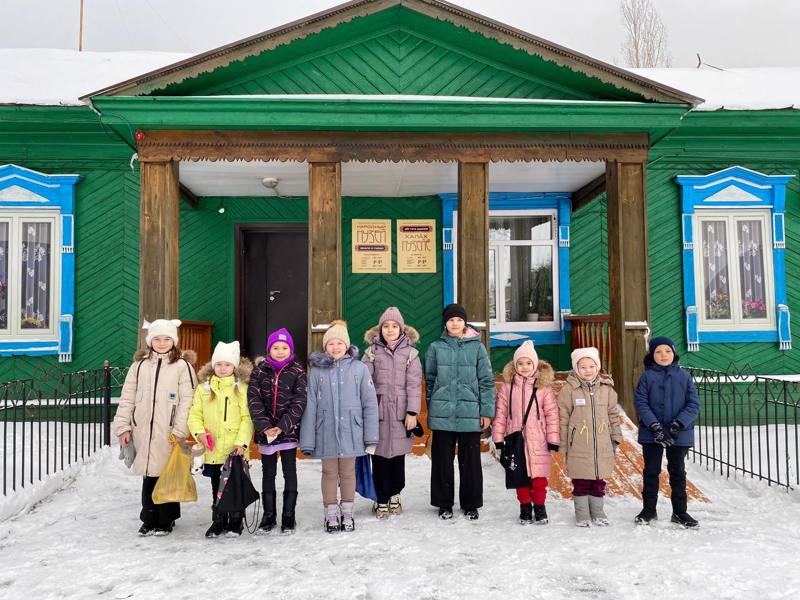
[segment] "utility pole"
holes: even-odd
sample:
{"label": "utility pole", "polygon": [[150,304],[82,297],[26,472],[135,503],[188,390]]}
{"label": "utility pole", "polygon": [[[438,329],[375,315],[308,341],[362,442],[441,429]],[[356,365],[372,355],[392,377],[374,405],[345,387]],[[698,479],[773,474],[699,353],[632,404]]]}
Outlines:
{"label": "utility pole", "polygon": [[84,0],[80,0],[80,14],[79,37],[79,51],[83,51],[83,35],[84,13]]}

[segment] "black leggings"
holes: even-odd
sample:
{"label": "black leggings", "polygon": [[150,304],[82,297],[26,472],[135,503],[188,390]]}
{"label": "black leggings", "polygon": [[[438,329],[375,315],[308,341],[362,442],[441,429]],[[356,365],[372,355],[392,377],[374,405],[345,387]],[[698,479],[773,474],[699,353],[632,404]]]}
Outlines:
{"label": "black leggings", "polygon": [[181,517],[180,510],[180,503],[174,502],[162,504],[155,504],[152,499],[152,494],[159,477],[143,477],[142,494],[142,508],[140,514],[140,519],[146,526],[154,528],[167,528],[176,520]]}
{"label": "black leggings", "polygon": [[[297,492],[296,453],[296,448],[280,451],[281,466],[284,480],[284,492]],[[275,494],[276,485],[278,452],[270,455],[261,454],[262,470],[262,492],[264,495],[269,494]]]}
{"label": "black leggings", "polygon": [[400,493],[405,486],[405,455],[401,455],[391,458],[387,458],[376,455],[372,455],[372,465],[373,479],[377,495],[377,502],[380,504],[387,504],[392,496]]}

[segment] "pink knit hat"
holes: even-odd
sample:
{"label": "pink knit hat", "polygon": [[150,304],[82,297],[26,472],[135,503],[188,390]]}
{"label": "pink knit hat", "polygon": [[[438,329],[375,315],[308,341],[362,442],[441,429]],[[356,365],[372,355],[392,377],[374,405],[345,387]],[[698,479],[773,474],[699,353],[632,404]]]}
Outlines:
{"label": "pink knit hat", "polygon": [[526,340],[523,344],[518,347],[513,356],[513,364],[516,366],[517,361],[521,358],[529,358],[533,363],[534,367],[534,371],[538,370],[539,360],[538,355],[531,340]]}
{"label": "pink knit hat", "polygon": [[384,322],[389,320],[397,322],[400,328],[402,334],[404,327],[404,321],[402,315],[400,311],[397,307],[391,306],[384,311],[379,320],[379,325],[382,326]]}
{"label": "pink knit hat", "polygon": [[587,347],[585,348],[579,348],[574,350],[571,354],[571,358],[573,370],[577,373],[578,368],[577,366],[579,361],[584,358],[591,358],[595,363],[600,371],[602,368],[599,352],[595,347]]}

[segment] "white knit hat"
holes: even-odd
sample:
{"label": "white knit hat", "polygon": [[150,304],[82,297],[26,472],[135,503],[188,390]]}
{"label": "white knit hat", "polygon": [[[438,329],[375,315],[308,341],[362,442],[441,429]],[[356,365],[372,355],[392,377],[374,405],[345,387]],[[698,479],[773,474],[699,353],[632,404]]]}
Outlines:
{"label": "white knit hat", "polygon": [[216,345],[211,359],[212,367],[219,362],[227,362],[232,364],[236,367],[238,367],[240,363],[240,346],[239,341],[234,341],[230,343],[225,343],[220,341]]}
{"label": "white knit hat", "polygon": [[146,320],[143,323],[142,328],[148,332],[146,336],[146,345],[151,346],[152,338],[159,336],[169,336],[177,346],[178,340],[178,328],[181,324],[181,321],[176,319],[169,320],[165,319],[157,319],[151,323]]}
{"label": "white knit hat", "polygon": [[538,355],[531,340],[526,340],[523,344],[518,347],[513,356],[513,361],[515,368],[517,361],[521,358],[527,358],[531,360],[534,367],[534,371],[538,370],[539,360]]}
{"label": "white knit hat", "polygon": [[323,336],[323,350],[326,351],[327,343],[334,339],[338,339],[344,343],[349,349],[350,345],[350,339],[346,322],[341,320],[333,320],[330,326]]}
{"label": "white knit hat", "polygon": [[593,360],[600,371],[602,368],[599,352],[595,347],[587,347],[585,348],[579,348],[572,351],[571,358],[573,370],[577,373],[578,369],[577,365],[580,360],[584,358],[589,358]]}

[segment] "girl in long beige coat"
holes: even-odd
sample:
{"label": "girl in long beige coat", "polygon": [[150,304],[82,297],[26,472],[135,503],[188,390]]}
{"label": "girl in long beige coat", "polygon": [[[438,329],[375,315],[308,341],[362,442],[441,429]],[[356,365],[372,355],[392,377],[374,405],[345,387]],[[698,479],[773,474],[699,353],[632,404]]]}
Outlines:
{"label": "girl in long beige coat", "polygon": [[147,348],[136,353],[125,380],[113,425],[113,429],[123,447],[133,444],[136,456],[130,470],[143,477],[140,535],[166,535],[170,533],[176,519],[180,517],[179,503],[153,504],[152,492],[172,450],[173,444],[182,442],[188,435],[187,420],[197,379],[192,365],[194,353],[182,353],[177,345],[179,320],[158,319],[152,323],[145,322]]}
{"label": "girl in long beige coat", "polygon": [[612,476],[614,467],[614,454],[622,439],[619,421],[619,410],[613,382],[608,375],[600,373],[601,364],[598,351],[594,348],[581,348],[572,352],[573,371],[569,375],[559,395],[560,430],[561,450],[565,453],[568,473],[572,479],[576,524],[582,527],[589,526],[590,522],[603,527],[609,523],[603,508],[606,483],[605,479]]}

